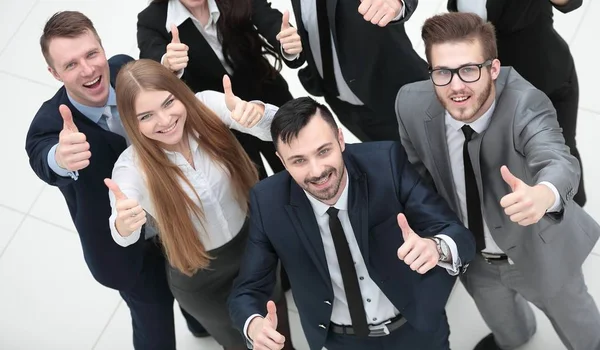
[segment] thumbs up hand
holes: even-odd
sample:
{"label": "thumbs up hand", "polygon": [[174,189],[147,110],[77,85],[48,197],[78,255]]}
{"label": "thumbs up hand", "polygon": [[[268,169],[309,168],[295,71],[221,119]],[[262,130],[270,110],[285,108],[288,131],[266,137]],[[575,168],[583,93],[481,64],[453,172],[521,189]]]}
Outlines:
{"label": "thumbs up hand", "polygon": [[404,214],[400,213],[397,218],[398,220],[398,224],[402,231],[402,235],[405,243],[398,249],[398,258],[406,263],[414,271],[416,271],[421,274],[424,274],[437,265],[440,256],[438,252],[436,243],[430,239],[421,237],[412,230],[409,225]]}
{"label": "thumbs up hand", "polygon": [[398,16],[402,9],[402,2],[399,0],[361,0],[361,4],[358,8],[358,12],[362,15],[365,20],[381,27],[385,27],[390,21]]}
{"label": "thumbs up hand", "polygon": [[251,128],[257,124],[262,118],[264,114],[264,107],[263,105],[247,102],[241,99],[234,94],[232,90],[231,82],[228,76],[224,74],[223,79],[223,86],[226,106],[231,112],[231,117],[239,124],[247,128]]}
{"label": "thumbs up hand", "polygon": [[276,38],[280,43],[285,53],[289,55],[294,55],[299,54],[302,50],[302,44],[301,39],[298,33],[296,28],[290,26],[289,21],[289,12],[287,9],[283,14],[282,18],[282,22],[281,29]]}
{"label": "thumbs up hand", "polygon": [[528,185],[512,174],[506,165],[500,168],[503,180],[509,185],[512,192],[506,195],[500,200],[500,204],[504,209],[506,215],[509,216],[511,221],[517,223],[522,226],[526,226],[537,223],[545,214],[548,209],[551,208],[555,201],[555,194],[549,187],[543,184],[539,184],[533,187]]}
{"label": "thumbs up hand", "polygon": [[173,24],[171,27],[172,40],[167,46],[165,56],[163,60],[163,65],[169,69],[174,72],[178,72],[186,67],[189,60],[188,53],[189,49],[187,45],[181,43],[177,26]]}
{"label": "thumbs up hand", "polygon": [[115,197],[116,199],[116,204],[117,218],[115,224],[117,230],[120,235],[124,237],[130,236],[134,232],[140,229],[146,222],[146,213],[136,199],[128,199],[126,195],[121,190],[117,184],[112,180],[108,178],[104,180],[105,184]]}
{"label": "thumbs up hand", "polygon": [[248,336],[253,342],[253,348],[256,350],[276,350],[283,349],[285,341],[285,337],[276,331],[277,325],[278,324],[275,304],[272,300],[267,303],[267,315],[265,318],[259,317],[255,317],[250,323],[248,327]]}
{"label": "thumbs up hand", "polygon": [[60,105],[59,110],[63,120],[63,128],[59,135],[59,142],[56,150],[55,159],[58,166],[69,171],[75,171],[80,170],[88,166],[90,162],[91,153],[89,144],[86,140],[86,136],[80,132],[74,123],[71,111],[66,105]]}

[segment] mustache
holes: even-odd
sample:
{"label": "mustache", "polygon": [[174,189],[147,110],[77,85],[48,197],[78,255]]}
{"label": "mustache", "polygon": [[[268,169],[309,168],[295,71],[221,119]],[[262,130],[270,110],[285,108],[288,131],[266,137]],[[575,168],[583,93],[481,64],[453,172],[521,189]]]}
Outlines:
{"label": "mustache", "polygon": [[305,179],[305,183],[308,184],[310,182],[317,182],[328,176],[331,173],[335,172],[335,170],[334,168],[330,168],[325,170],[324,170],[321,175],[317,177],[307,178]]}

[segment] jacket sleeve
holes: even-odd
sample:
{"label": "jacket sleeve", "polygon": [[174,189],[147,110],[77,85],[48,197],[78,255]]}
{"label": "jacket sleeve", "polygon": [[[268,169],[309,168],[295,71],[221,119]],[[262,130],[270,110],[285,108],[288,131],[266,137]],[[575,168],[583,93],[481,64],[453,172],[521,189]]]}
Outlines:
{"label": "jacket sleeve", "polygon": [[278,257],[262,226],[261,213],[255,190],[251,190],[249,225],[249,238],[238,276],[235,280],[232,291],[229,297],[229,310],[234,326],[243,334],[244,325],[249,317],[255,314],[266,315],[266,304],[272,294],[276,280],[276,272]]}
{"label": "jacket sleeve", "polygon": [[577,9],[581,7],[583,2],[583,0],[570,0],[564,5],[557,5],[552,2],[553,7],[555,8],[559,11],[563,13],[568,13]]}
{"label": "jacket sleeve", "polygon": [[425,183],[409,162],[405,152],[400,144],[396,143],[391,149],[391,161],[397,163],[392,168],[397,170],[395,178],[398,182],[396,186],[399,199],[404,207],[404,213],[411,228],[419,235],[423,237],[431,237],[440,234],[450,237],[455,243],[463,266],[474,258],[475,250],[475,242],[473,234],[466,228],[444,199]]}
{"label": "jacket sleeve", "polygon": [[40,179],[50,185],[60,187],[67,186],[75,181],[70,177],[63,177],[56,174],[50,167],[48,163],[48,154],[52,147],[59,143],[59,135],[62,130],[62,119],[58,107],[54,108],[48,103],[45,103],[40,109],[34,118],[27,133],[25,148],[29,158],[29,162],[32,169]]}
{"label": "jacket sleeve", "polygon": [[150,14],[145,11],[138,14],[137,29],[137,41],[140,52],[140,58],[145,58],[154,60],[160,63],[162,57],[166,52],[166,47],[170,42],[170,38],[167,38],[168,34],[165,29],[159,30],[159,26],[151,21]]}

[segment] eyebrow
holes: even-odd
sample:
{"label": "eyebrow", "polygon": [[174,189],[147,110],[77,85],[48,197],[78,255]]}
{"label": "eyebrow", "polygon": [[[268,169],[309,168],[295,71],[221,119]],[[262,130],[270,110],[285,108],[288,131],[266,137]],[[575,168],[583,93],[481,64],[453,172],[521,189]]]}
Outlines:
{"label": "eyebrow", "polygon": [[[169,94],[167,98],[161,103],[161,107],[162,107],[174,96],[171,94]],[[146,112],[139,113],[135,116],[139,117],[150,113],[152,111],[144,111]]]}
{"label": "eyebrow", "polygon": [[[315,153],[317,153],[321,151],[323,149],[331,146],[332,144],[332,142],[327,142],[329,143],[324,144],[317,149]],[[295,155],[288,157],[287,160],[290,161],[296,159],[302,158],[305,156],[301,155]]]}
{"label": "eyebrow", "polygon": [[457,69],[466,66],[473,65],[475,66],[479,64],[479,63],[472,62],[468,62],[463,64],[462,64],[455,68],[451,68],[446,66],[436,66],[432,68],[434,69]]}

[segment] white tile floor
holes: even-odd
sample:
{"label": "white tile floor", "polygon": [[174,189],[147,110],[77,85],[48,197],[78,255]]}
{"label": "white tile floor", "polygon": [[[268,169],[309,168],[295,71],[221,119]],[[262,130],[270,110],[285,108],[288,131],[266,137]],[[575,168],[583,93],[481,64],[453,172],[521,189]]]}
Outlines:
{"label": "white tile floor", "polygon": [[[52,95],[59,85],[47,72],[37,43],[45,20],[57,10],[81,10],[94,21],[109,55],[124,53],[137,57],[135,30],[136,15],[146,4],[146,0],[83,0],[77,1],[33,0],[0,0],[0,90],[5,102],[5,134],[0,140],[0,164],[4,164],[0,176],[0,337],[0,350],[33,349],[92,350],[132,349],[130,319],[127,308],[116,292],[102,287],[93,280],[83,260],[79,242],[60,193],[38,180],[29,167],[24,149],[25,135],[31,119],[41,103]],[[600,124],[600,100],[596,96],[594,85],[600,78],[595,62],[599,50],[595,38],[600,28],[600,0],[586,0],[582,9],[568,15],[556,14],[557,29],[571,45],[579,74],[581,92],[578,139],[584,163],[589,201],[585,209],[600,221],[600,185],[594,181],[600,177],[600,169],[594,149]],[[487,331],[472,301],[459,284],[448,305],[448,309],[452,330],[451,340],[453,349],[469,350]],[[406,28],[419,53],[424,49],[419,36],[420,27],[425,18],[445,9],[445,0],[423,0]],[[523,350],[564,350],[545,316],[538,312],[538,334]],[[176,311],[179,349],[219,349],[213,339],[197,340],[188,333],[180,313]],[[596,248],[584,266],[590,292],[600,298],[600,277],[594,273],[600,268],[600,247]],[[294,342],[297,349],[308,349],[293,301],[290,305]],[[306,95],[293,70],[283,69],[294,96]],[[273,6],[283,10],[292,8],[288,0],[273,0]]]}

